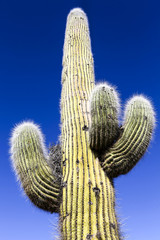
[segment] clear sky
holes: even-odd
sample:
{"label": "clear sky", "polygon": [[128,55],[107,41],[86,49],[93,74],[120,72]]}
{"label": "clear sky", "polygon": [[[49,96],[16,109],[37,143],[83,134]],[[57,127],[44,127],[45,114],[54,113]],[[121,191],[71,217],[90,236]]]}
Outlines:
{"label": "clear sky", "polygon": [[51,142],[56,142],[60,133],[59,125],[60,121],[59,106],[61,87],[62,52],[67,13],[74,7],[80,7],[88,14],[95,66],[96,81],[105,80],[116,86],[120,94],[123,106],[126,100],[134,94],[143,94],[150,97],[155,107],[157,115],[157,126],[154,136],[147,153],[136,167],[126,176],[121,176],[115,180],[117,203],[117,211],[122,223],[122,229],[127,235],[129,240],[160,240],[160,161],[159,157],[160,153],[160,75],[160,4],[158,0],[100,0],[96,1],[90,0],[83,1],[59,0],[55,1],[47,0],[34,0],[23,1],[0,0],[0,7],[0,134],[0,186],[1,190],[0,199],[0,239],[7,240],[52,240],[58,234],[56,227],[59,215],[49,214],[33,207],[31,203],[23,196],[10,165],[9,152],[9,141],[11,130],[18,123],[24,120],[31,120],[40,125],[46,137],[47,147]]}

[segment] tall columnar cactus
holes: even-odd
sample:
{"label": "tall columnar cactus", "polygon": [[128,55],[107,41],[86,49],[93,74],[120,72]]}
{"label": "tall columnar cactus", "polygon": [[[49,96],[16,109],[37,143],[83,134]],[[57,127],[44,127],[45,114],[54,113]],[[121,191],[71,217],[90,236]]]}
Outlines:
{"label": "tall columnar cactus", "polygon": [[129,100],[126,106],[123,125],[118,127],[119,100],[116,90],[111,86],[105,83],[95,86],[94,80],[94,66],[92,54],[87,17],[81,9],[77,8],[72,10],[68,16],[65,36],[63,62],[62,81],[61,108],[61,140],[59,145],[53,147],[51,153],[48,155],[44,142],[43,136],[38,126],[31,122],[25,122],[19,125],[14,129],[11,141],[11,150],[13,165],[23,187],[25,192],[35,205],[47,211],[60,213],[60,218],[62,235],[62,239],[68,240],[97,239],[117,240],[122,239],[119,232],[119,226],[116,218],[115,209],[115,202],[113,178],[130,171],[144,154],[150,141],[155,120],[154,117],[154,112],[150,102],[144,96],[135,96]]}

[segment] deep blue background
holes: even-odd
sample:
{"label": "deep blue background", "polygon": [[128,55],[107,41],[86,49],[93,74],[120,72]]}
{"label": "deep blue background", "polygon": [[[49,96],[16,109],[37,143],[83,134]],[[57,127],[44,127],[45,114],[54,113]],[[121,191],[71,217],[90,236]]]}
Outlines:
{"label": "deep blue background", "polygon": [[33,207],[30,202],[25,200],[11,168],[9,157],[9,140],[11,132],[16,123],[26,120],[32,120],[41,126],[46,138],[47,147],[51,142],[56,142],[60,133],[60,121],[59,106],[61,87],[62,52],[67,13],[74,7],[82,7],[87,14],[89,19],[93,53],[95,62],[95,73],[97,81],[105,79],[117,87],[121,97],[123,107],[126,100],[134,94],[142,93],[150,97],[155,107],[157,115],[157,126],[153,139],[145,156],[135,168],[128,175],[119,177],[116,181],[117,211],[122,223],[122,229],[131,240],[160,240],[159,218],[160,214],[160,141],[160,130],[159,126],[160,116],[160,27],[159,1],[149,0],[136,0],[132,1],[124,0],[72,1],[60,0],[56,1],[50,0],[14,1],[0,0],[0,7],[0,184],[1,188],[0,201],[0,239],[7,240],[48,240],[55,239],[58,215],[48,214]]}

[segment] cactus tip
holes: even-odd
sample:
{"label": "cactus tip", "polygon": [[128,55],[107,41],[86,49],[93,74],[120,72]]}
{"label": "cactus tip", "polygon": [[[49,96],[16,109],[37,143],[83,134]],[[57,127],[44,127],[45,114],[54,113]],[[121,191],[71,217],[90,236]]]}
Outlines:
{"label": "cactus tip", "polygon": [[84,11],[80,8],[78,6],[77,8],[73,8],[70,12],[69,14],[75,14],[73,13],[79,14],[77,13],[81,14],[84,14],[85,15]]}
{"label": "cactus tip", "polygon": [[26,130],[31,130],[35,132],[37,133],[35,134],[37,134],[41,144],[43,151],[43,152],[47,159],[48,152],[45,146],[45,139],[41,131],[40,126],[31,121],[24,121],[20,123],[15,126],[12,131],[10,141],[10,147],[11,145],[10,150],[11,158],[13,161],[13,156],[15,152],[15,142],[16,142],[19,135]]}
{"label": "cactus tip", "polygon": [[[105,91],[109,91],[112,90],[112,94],[113,93],[116,104],[117,113],[119,116],[120,112],[120,106],[121,108],[119,94],[116,90],[116,86],[113,86],[109,83],[105,81],[106,82],[100,82],[97,84],[96,85],[92,92],[91,91],[91,95],[90,99],[92,99],[92,97],[95,93],[96,92],[99,90],[102,90],[103,88],[107,90]],[[91,102],[90,103],[91,105]],[[91,110],[91,107],[90,108]]]}
{"label": "cactus tip", "polygon": [[132,105],[136,103],[138,108],[138,106],[140,107],[145,106],[146,109],[151,118],[150,117],[151,121],[151,122],[153,126],[153,128],[155,128],[156,122],[156,114],[151,100],[147,97],[142,94],[138,95],[134,95],[132,98],[131,97],[128,101],[125,108],[125,112],[124,116],[126,117],[128,111]]}

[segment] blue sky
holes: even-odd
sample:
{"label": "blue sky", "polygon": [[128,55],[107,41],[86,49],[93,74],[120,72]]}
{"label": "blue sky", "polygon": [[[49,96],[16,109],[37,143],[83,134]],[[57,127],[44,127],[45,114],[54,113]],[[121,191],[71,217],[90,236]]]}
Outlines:
{"label": "blue sky", "polygon": [[79,6],[88,14],[95,66],[96,81],[106,80],[117,87],[120,94],[123,106],[126,100],[134,94],[144,94],[152,99],[157,115],[157,126],[154,136],[147,153],[140,162],[128,175],[119,177],[115,181],[117,201],[117,211],[122,223],[122,229],[127,235],[129,240],[159,240],[160,232],[159,224],[160,208],[160,163],[159,159],[160,151],[160,112],[159,108],[160,104],[160,26],[159,1],[150,0],[146,1],[139,0],[129,1],[125,0],[73,1],[60,0],[56,1],[51,0],[39,1],[18,1],[0,0],[0,7],[0,110],[1,114],[0,121],[0,180],[1,184],[0,213],[0,238],[4,240],[48,240],[55,239],[58,214],[49,214],[33,207],[29,201],[23,196],[10,165],[9,154],[9,141],[11,130],[16,124],[24,120],[32,120],[41,126],[46,138],[47,145],[57,141],[60,130],[59,125],[60,121],[59,106],[61,87],[62,52],[67,13],[73,8]]}

